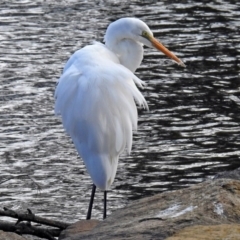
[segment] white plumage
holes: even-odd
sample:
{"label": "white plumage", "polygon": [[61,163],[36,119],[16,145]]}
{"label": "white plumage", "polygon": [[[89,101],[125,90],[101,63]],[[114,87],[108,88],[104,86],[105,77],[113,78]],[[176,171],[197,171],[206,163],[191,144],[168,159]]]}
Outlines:
{"label": "white plumage", "polygon": [[71,137],[79,154],[83,159],[90,175],[95,185],[99,188],[105,190],[109,188],[115,177],[119,156],[127,146],[128,153],[130,153],[132,144],[132,130],[137,130],[137,110],[135,102],[147,108],[147,104],[144,98],[136,86],[134,81],[141,87],[142,81],[135,76],[131,71],[121,65],[117,57],[102,44],[98,43],[86,47],[74,53],[67,63],[62,76],[59,81],[55,94],[56,100],[55,109],[55,113],[61,115],[63,124],[67,132]]}
{"label": "white plumage", "polygon": [[164,48],[154,37],[147,25],[140,20],[135,18],[123,18],[109,25],[105,37],[105,44],[97,43],[85,47],[75,52],[70,58],[66,64],[62,75],[59,80],[55,94],[55,113],[61,116],[64,127],[67,132],[71,137],[78,152],[82,158],[91,177],[95,185],[102,190],[108,190],[115,178],[119,156],[126,148],[129,154],[132,146],[132,131],[137,129],[137,121],[138,115],[135,101],[140,107],[149,108],[143,96],[136,86],[142,87],[143,82],[133,74],[141,62],[143,57],[143,44],[159,49],[179,63],[181,65],[185,65],[176,56]]}

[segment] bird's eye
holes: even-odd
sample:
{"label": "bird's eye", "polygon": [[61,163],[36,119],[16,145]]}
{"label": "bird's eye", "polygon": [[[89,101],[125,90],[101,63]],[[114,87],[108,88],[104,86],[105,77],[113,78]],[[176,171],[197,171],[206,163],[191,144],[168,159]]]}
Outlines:
{"label": "bird's eye", "polygon": [[149,37],[149,35],[147,31],[143,31],[142,34],[143,37],[148,39]]}

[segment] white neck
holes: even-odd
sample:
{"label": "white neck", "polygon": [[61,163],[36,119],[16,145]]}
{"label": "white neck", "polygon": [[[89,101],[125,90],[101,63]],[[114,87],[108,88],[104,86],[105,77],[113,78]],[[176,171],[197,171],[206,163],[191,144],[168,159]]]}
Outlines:
{"label": "white neck", "polygon": [[116,54],[121,64],[133,72],[139,67],[143,58],[143,45],[140,41],[140,38],[138,37],[141,33],[142,24],[142,22],[134,18],[123,18],[112,23],[108,27],[104,38],[105,44],[107,48]]}
{"label": "white neck", "polygon": [[117,55],[120,61],[120,63],[134,73],[141,63],[143,58],[143,48],[142,44],[130,39],[124,39],[120,41],[111,49],[116,55]]}
{"label": "white neck", "polygon": [[106,45],[110,50],[116,54],[119,59],[120,63],[134,73],[141,63],[143,58],[143,48],[142,44],[130,39],[122,39],[122,40],[117,42],[117,41],[110,43],[112,44],[106,43]]}

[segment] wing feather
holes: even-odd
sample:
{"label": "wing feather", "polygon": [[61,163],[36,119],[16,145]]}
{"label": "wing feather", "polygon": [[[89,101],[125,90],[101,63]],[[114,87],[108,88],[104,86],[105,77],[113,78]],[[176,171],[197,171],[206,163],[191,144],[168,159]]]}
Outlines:
{"label": "wing feather", "polygon": [[[64,71],[58,83],[55,94],[55,114],[61,115],[63,124],[67,132],[72,138],[78,152],[82,157],[91,176],[96,185],[100,188],[105,189],[109,187],[115,177],[118,159],[119,156],[126,147],[129,154],[132,146],[132,130],[137,130],[137,121],[138,115],[135,101],[141,106],[148,108],[147,104],[143,96],[136,86],[135,83],[142,87],[143,82],[139,79],[129,70],[120,64],[115,56],[111,55],[107,49],[102,45],[97,44],[88,47],[76,52],[70,59],[65,66]],[[98,174],[96,174],[96,167],[98,167]],[[114,169],[113,173],[109,169]],[[99,183],[101,179],[103,183]]]}

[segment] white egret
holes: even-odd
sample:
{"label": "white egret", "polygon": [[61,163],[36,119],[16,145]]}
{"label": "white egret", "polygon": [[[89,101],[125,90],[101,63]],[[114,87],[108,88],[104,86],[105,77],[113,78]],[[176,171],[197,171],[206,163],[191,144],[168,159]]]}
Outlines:
{"label": "white egret", "polygon": [[133,74],[139,66],[143,58],[143,45],[160,50],[166,55],[171,58],[181,66],[185,66],[183,62],[153,37],[153,34],[147,25],[142,21],[136,18],[122,18],[110,24],[108,27],[104,38],[105,44],[96,42],[92,45],[87,46],[75,52],[66,63],[62,75],[59,80],[55,93],[55,115],[61,115],[64,128],[71,137],[78,152],[84,162],[93,182],[93,186],[91,198],[87,215],[87,219],[91,218],[92,207],[96,186],[100,189],[104,190],[104,219],[106,216],[106,204],[107,192],[114,180],[116,174],[119,156],[126,149],[130,154],[132,145],[132,131],[137,129],[137,120],[138,116],[136,104],[148,108],[147,102],[136,86],[141,87],[145,83]]}

